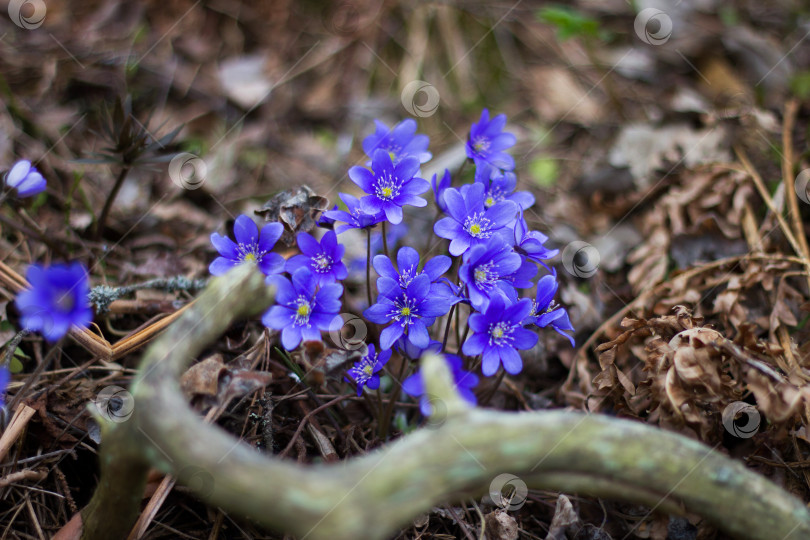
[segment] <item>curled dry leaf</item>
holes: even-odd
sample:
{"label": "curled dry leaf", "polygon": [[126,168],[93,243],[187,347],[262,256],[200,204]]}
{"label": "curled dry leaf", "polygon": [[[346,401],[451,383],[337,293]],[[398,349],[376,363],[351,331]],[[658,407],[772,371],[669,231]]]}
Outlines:
{"label": "curled dry leaf", "polygon": [[580,519],[569,498],[562,494],[557,497],[555,512],[550,525],[545,540],[566,540],[566,532],[570,529],[578,529],[580,526]]}
{"label": "curled dry leaf", "polygon": [[485,516],[485,526],[486,538],[494,540],[517,540],[519,536],[517,521],[507,513],[502,510],[495,510]]}
{"label": "curled dry leaf", "polygon": [[295,188],[281,191],[272,197],[260,210],[255,210],[255,214],[263,217],[266,222],[281,222],[284,226],[284,232],[281,239],[286,245],[291,246],[295,243],[295,235],[300,231],[310,232],[316,225],[316,220],[320,212],[326,210],[328,206],[328,200],[324,197],[316,195],[314,191],[305,185]]}
{"label": "curled dry leaf", "polygon": [[239,368],[224,364],[222,355],[215,354],[192,366],[181,376],[180,384],[184,396],[191,401],[197,401],[205,406],[226,404],[232,399],[246,395],[266,386],[272,378],[271,373],[261,372]]}

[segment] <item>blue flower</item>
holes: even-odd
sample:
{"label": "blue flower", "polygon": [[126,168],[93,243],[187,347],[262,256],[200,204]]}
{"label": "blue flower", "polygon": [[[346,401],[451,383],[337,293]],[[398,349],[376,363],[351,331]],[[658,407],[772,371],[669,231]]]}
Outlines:
{"label": "blue flower", "polygon": [[[462,370],[462,361],[457,355],[445,355],[444,357],[448,363],[452,373],[456,390],[457,390],[462,398],[473,406],[477,404],[477,400],[475,395],[471,389],[475,387],[479,381],[478,376],[473,373]],[[411,396],[420,398],[420,410],[424,416],[430,416],[432,412],[429,399],[427,395],[423,378],[420,370],[403,381],[402,390],[407,394]]]}
{"label": "blue flower", "polygon": [[521,257],[522,262],[520,268],[514,273],[505,277],[506,280],[510,282],[515,289],[530,288],[534,286],[533,279],[538,271],[537,266],[527,259]]}
{"label": "blue flower", "polygon": [[445,296],[432,297],[430,278],[425,272],[411,279],[404,292],[394,280],[390,280],[390,290],[380,290],[376,303],[365,310],[364,315],[367,320],[380,324],[393,322],[381,332],[380,345],[382,349],[390,349],[396,340],[404,334],[413,345],[424,348],[429,345],[430,340],[427,328],[434,323],[436,317],[446,314],[453,304],[453,300]]}
{"label": "blue flower", "polygon": [[515,203],[523,210],[530,208],[535,202],[535,198],[529,191],[521,191],[515,192],[517,181],[516,175],[511,172],[502,173],[487,163],[482,163],[476,167],[475,176],[475,182],[485,185],[484,204],[486,209],[499,202],[505,200],[509,200]]}
{"label": "blue flower", "polygon": [[316,279],[314,273],[308,268],[304,267],[296,270],[292,277],[292,282],[279,275],[268,276],[266,284],[276,286],[276,304],[267,311],[262,318],[264,325],[270,328],[282,331],[281,336],[282,345],[289,351],[294,350],[302,340],[320,340],[320,330],[333,331],[339,329],[342,324],[341,318],[337,316],[341,306],[342,285],[334,283],[326,285],[316,290]]}
{"label": "blue flower", "polygon": [[444,201],[444,193],[447,188],[451,187],[451,177],[449,169],[445,169],[442,179],[437,183],[437,174],[432,175],[431,186],[434,193],[434,199],[437,205],[442,212],[447,212],[447,207]]}
{"label": "blue flower", "polygon": [[[333,229],[334,224],[336,220],[329,217],[323,211],[316,221],[316,226],[327,229]],[[339,205],[335,204],[331,211],[339,211]]]}
{"label": "blue flower", "polygon": [[413,119],[406,119],[391,128],[379,120],[375,120],[376,131],[364,139],[362,143],[363,150],[369,157],[373,158],[374,152],[379,149],[383,150],[388,153],[394,165],[399,164],[405,157],[414,157],[421,163],[425,163],[431,159],[432,155],[427,149],[429,144],[428,135],[416,134],[417,124]]}
{"label": "blue flower", "polygon": [[381,212],[385,214],[387,220],[396,225],[402,221],[402,206],[407,205],[422,207],[427,206],[427,201],[418,195],[428,190],[430,186],[426,180],[414,176],[419,168],[419,160],[413,157],[406,157],[394,166],[388,152],[377,149],[372,156],[372,171],[358,166],[352,167],[349,171],[349,178],[368,194],[361,199],[361,208],[364,212],[374,214]]}
{"label": "blue flower", "polygon": [[444,198],[449,216],[441,219],[434,225],[434,231],[439,237],[451,240],[449,250],[452,256],[457,256],[463,254],[472,246],[484,243],[496,234],[505,242],[511,241],[512,231],[510,227],[518,213],[519,209],[516,204],[510,201],[501,201],[486,209],[484,203],[484,186],[478,182],[464,187],[462,191],[449,187],[444,193]]}
{"label": "blue flower", "polygon": [[466,145],[467,156],[475,161],[476,167],[483,163],[488,163],[499,169],[510,171],[515,167],[514,158],[503,151],[516,144],[516,137],[510,133],[504,133],[503,129],[506,123],[506,116],[502,114],[496,116],[490,121],[489,116],[489,111],[484,109],[478,122],[472,125]]}
{"label": "blue flower", "polygon": [[391,294],[399,294],[395,287],[390,282],[397,284],[403,292],[414,278],[419,275],[425,274],[429,276],[432,285],[450,268],[452,262],[449,257],[442,255],[437,256],[426,262],[423,268],[419,271],[420,256],[415,249],[406,246],[399,249],[397,253],[397,262],[398,272],[394,267],[390,259],[384,255],[376,255],[373,260],[373,266],[378,275],[377,285],[379,291],[387,291]]}
{"label": "blue flower", "polygon": [[0,409],[5,408],[5,396],[6,390],[11,378],[10,370],[4,365],[0,367]]}
{"label": "blue flower", "polygon": [[522,322],[531,312],[531,300],[523,299],[510,305],[500,295],[496,295],[491,300],[488,308],[482,313],[472,313],[467,322],[474,333],[464,343],[462,347],[464,354],[471,356],[482,354],[482,372],[486,377],[495,374],[502,363],[506,372],[514,375],[522,371],[522,360],[517,350],[529,349],[537,343],[538,335],[522,327]]}
{"label": "blue flower", "polygon": [[283,225],[277,222],[266,224],[259,233],[258,225],[247,215],[240,215],[234,222],[234,235],[236,242],[225,236],[215,233],[211,234],[211,242],[220,255],[209,265],[209,272],[216,276],[223,275],[232,268],[244,262],[256,263],[260,271],[266,275],[278,273],[283,270],[285,261],[282,256],[271,251],[283,232]]}
{"label": "blue flower", "polygon": [[89,289],[87,272],[81,263],[75,262],[69,265],[57,264],[47,267],[33,265],[29,267],[26,276],[31,288],[20,293],[16,299],[16,306],[22,315],[21,324],[27,330],[40,332],[48,341],[53,342],[64,336],[72,326],[87,327],[92,320],[93,314],[88,299]]}
{"label": "blue flower", "polygon": [[544,244],[549,238],[538,231],[529,231],[525,220],[522,216],[515,222],[514,237],[514,250],[530,260],[542,265],[548,269],[548,266],[542,261],[550,259],[558,254],[558,250],[553,250],[546,248]]}
{"label": "blue flower", "polygon": [[15,163],[5,176],[4,182],[7,187],[15,190],[18,198],[26,198],[38,194],[46,189],[46,181],[29,160],[20,160]]}
{"label": "blue flower", "polygon": [[323,212],[323,216],[334,221],[340,221],[344,223],[335,229],[336,233],[339,234],[347,230],[355,228],[360,229],[366,229],[372,227],[385,220],[385,214],[382,212],[370,213],[364,212],[361,208],[360,200],[349,194],[339,192],[339,196],[346,206],[349,211],[337,210],[332,210]]}
{"label": "blue flower", "polygon": [[332,231],[327,231],[319,242],[311,235],[303,231],[298,233],[297,238],[298,246],[302,253],[287,260],[285,266],[285,271],[292,275],[298,268],[305,267],[310,268],[316,277],[316,285],[321,286],[345,279],[348,275],[348,271],[342,259],[346,247],[338,243],[336,233]]}
{"label": "blue flower", "polygon": [[412,344],[407,338],[407,336],[401,336],[394,345],[394,348],[403,356],[411,360],[418,360],[426,352],[440,353],[442,349],[442,342],[435,340],[430,340],[429,344],[425,347],[418,347]]}
{"label": "blue flower", "polygon": [[542,328],[550,326],[558,333],[568,339],[573,347],[575,345],[574,337],[565,331],[575,331],[569,319],[567,311],[556,303],[553,299],[558,288],[558,283],[556,279],[556,272],[552,271],[552,273],[541,278],[537,284],[537,298],[532,303],[531,309],[528,316],[523,322],[526,324],[533,324]]}
{"label": "blue flower", "polygon": [[355,382],[357,387],[357,397],[361,396],[364,387],[374,390],[379,388],[380,380],[378,373],[390,359],[392,353],[391,349],[382,351],[378,354],[375,354],[375,348],[373,344],[368,344],[368,354],[356,362],[347,372]]}
{"label": "blue flower", "polygon": [[503,295],[510,292],[514,293],[514,287],[507,278],[521,268],[522,262],[520,255],[514,252],[509,245],[504,243],[497,238],[492,238],[485,244],[473,246],[464,256],[464,261],[459,271],[459,276],[462,282],[466,284],[469,297],[472,307],[479,311],[484,310],[488,307],[491,299],[494,295]]}

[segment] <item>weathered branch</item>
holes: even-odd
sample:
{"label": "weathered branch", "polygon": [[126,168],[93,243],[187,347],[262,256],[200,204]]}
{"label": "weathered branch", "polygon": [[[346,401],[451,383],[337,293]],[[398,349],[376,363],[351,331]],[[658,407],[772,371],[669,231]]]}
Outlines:
{"label": "weathered branch", "polygon": [[[177,380],[187,363],[240,313],[264,307],[268,294],[260,279],[240,269],[214,281],[189,311],[149,349],[134,389],[136,411],[129,421],[115,425],[104,434],[102,485],[85,513],[85,538],[110,538],[124,535],[103,536],[93,525],[114,515],[132,516],[133,512],[114,506],[98,494],[112,487],[136,492],[143,484],[122,485],[108,475],[115,462],[130,460],[139,475],[144,462],[123,449],[137,449],[148,463],[178,476],[179,483],[189,484],[201,499],[224,510],[247,517],[264,526],[306,538],[385,538],[436,504],[487,492],[494,477],[511,472],[532,487],[629,500],[667,511],[682,509],[704,516],[720,528],[740,538],[797,540],[810,537],[810,513],[800,501],[763,477],[701,443],[633,421],[564,411],[513,413],[471,408],[455,393],[447,366],[439,357],[424,358],[423,367],[434,412],[429,425],[370,454],[331,465],[303,466],[288,460],[268,458],[217,427],[208,425],[182,399]],[[133,522],[120,524],[124,533]],[[116,447],[125,454],[113,456]]]}

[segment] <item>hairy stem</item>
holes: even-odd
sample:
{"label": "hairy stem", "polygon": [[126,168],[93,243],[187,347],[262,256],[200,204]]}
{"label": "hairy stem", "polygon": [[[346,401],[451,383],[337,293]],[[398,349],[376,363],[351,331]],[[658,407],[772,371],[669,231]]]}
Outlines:
{"label": "hairy stem", "polygon": [[381,232],[383,245],[383,249],[386,257],[390,257],[388,246],[387,237],[386,225],[386,221],[382,222]]}
{"label": "hairy stem", "polygon": [[373,305],[372,304],[371,279],[370,275],[371,269],[371,230],[369,227],[367,230],[367,260],[366,271],[367,297],[369,306]]}

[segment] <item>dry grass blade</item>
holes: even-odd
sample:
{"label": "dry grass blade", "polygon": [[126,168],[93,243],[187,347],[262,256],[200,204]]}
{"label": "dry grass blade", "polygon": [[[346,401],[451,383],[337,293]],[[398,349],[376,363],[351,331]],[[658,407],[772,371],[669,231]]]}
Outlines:
{"label": "dry grass blade", "polygon": [[36,410],[23,404],[15,412],[9,425],[0,438],[0,462],[4,459],[10,449],[20,436],[25,429],[28,423],[36,412]]}
{"label": "dry grass blade", "polygon": [[[777,208],[761,177],[751,163],[743,149],[738,147],[735,150],[746,171],[752,179],[760,195],[777,220],[783,233],[793,249],[797,256],[801,257],[804,265],[807,270],[807,276],[808,286],[810,286],[810,259],[793,233],[791,228]],[[789,200],[793,198],[790,193],[788,195]],[[795,196],[795,191],[791,189],[791,193]]]}

